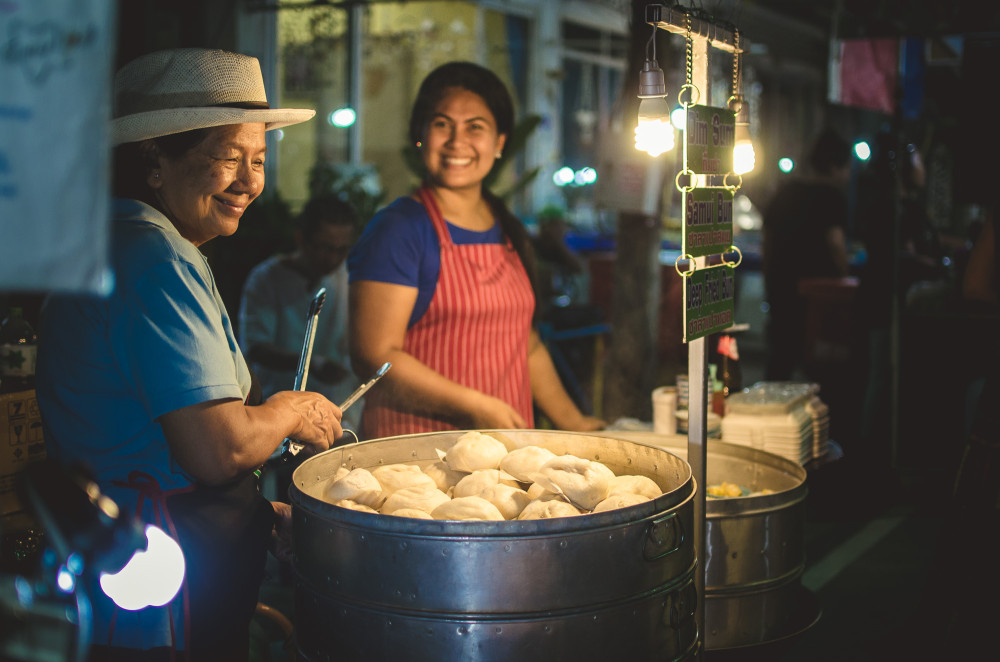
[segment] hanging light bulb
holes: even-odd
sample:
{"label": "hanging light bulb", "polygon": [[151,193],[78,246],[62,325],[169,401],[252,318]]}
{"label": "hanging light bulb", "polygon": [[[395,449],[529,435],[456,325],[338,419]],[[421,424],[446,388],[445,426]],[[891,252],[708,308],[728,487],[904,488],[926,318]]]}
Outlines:
{"label": "hanging light bulb", "polygon": [[[654,157],[673,149],[675,143],[673,126],[670,121],[671,109],[665,98],[666,92],[664,73],[655,59],[655,43],[656,25],[647,47],[647,56],[640,74],[638,96],[641,100],[638,109],[638,121],[635,131],[635,148]],[[648,55],[649,44],[653,45],[653,55],[651,59]]]}
{"label": "hanging light bulb", "polygon": [[733,172],[738,175],[742,175],[753,170],[755,166],[755,154],[749,131],[749,107],[742,93],[742,55],[743,51],[740,46],[740,33],[738,28],[734,28],[733,34],[734,40],[732,79],[732,95],[729,99],[728,104],[735,116],[733,160]]}
{"label": "hanging light bulb", "polygon": [[740,104],[736,113],[734,139],[733,166],[733,172],[740,176],[753,170],[755,166],[755,154],[749,130],[749,110],[748,105],[742,95],[736,95],[736,104]]}

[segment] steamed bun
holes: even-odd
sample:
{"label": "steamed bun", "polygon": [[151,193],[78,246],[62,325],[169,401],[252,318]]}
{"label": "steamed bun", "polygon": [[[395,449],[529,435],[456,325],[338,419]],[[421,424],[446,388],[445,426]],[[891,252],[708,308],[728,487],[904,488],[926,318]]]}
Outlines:
{"label": "steamed bun", "polygon": [[478,495],[497,507],[506,520],[516,519],[531,499],[525,491],[519,488],[500,483],[486,488]]}
{"label": "steamed bun", "polygon": [[430,465],[423,468],[424,473],[431,477],[436,484],[438,489],[446,493],[458,483],[461,479],[468,474],[450,469],[444,461],[440,460]]}
{"label": "steamed bun", "polygon": [[517,520],[546,519],[575,516],[583,514],[578,508],[562,499],[558,497],[547,498],[543,497],[534,500],[527,504],[518,516]]}
{"label": "steamed bun", "polygon": [[475,431],[470,431],[460,436],[453,446],[445,453],[442,458],[451,469],[468,473],[485,469],[497,469],[502,459],[508,452],[504,444],[491,436]]}
{"label": "steamed bun", "polygon": [[361,504],[349,499],[343,499],[334,503],[335,506],[341,507],[346,509],[377,514],[379,512],[368,506]]}
{"label": "steamed bun", "polygon": [[645,476],[637,475],[623,475],[616,476],[610,481],[608,497],[619,494],[636,494],[644,496],[650,499],[654,499],[662,495],[663,493],[659,486],[651,479]]}
{"label": "steamed bun", "polygon": [[[357,468],[342,474],[338,471],[333,480],[326,489],[326,499],[332,503],[347,499],[374,509],[379,508],[384,500],[382,493],[383,489],[380,483],[371,472],[363,468]],[[336,475],[342,475],[338,480]]]}
{"label": "steamed bun", "polygon": [[543,465],[548,461],[555,458],[556,454],[545,448],[537,446],[525,446],[508,452],[501,461],[499,468],[521,482],[532,484],[535,480],[535,476]]}
{"label": "steamed bun", "polygon": [[414,464],[399,463],[380,466],[371,471],[372,475],[376,478],[382,487],[383,497],[388,498],[395,491],[408,487],[422,486],[437,487],[435,481]]}
{"label": "steamed bun", "polygon": [[404,508],[396,510],[392,514],[392,516],[399,517],[407,517],[417,519],[433,519],[431,515],[425,511],[412,508]]}
{"label": "steamed bun", "polygon": [[438,506],[449,500],[449,496],[434,486],[421,485],[402,488],[392,493],[385,501],[380,511],[383,514],[391,515],[400,510],[407,509],[421,510],[429,514]]}
{"label": "steamed bun", "polygon": [[546,462],[539,471],[536,481],[551,491],[565,495],[568,500],[583,509],[589,511],[607,496],[611,480],[615,477],[614,473],[606,466],[599,462],[591,461],[571,455],[562,455]]}
{"label": "steamed bun", "polygon": [[455,497],[478,496],[482,491],[490,487],[500,484],[504,484],[514,487],[518,487],[517,483],[513,478],[502,472],[496,469],[486,469],[476,471],[466,475],[455,486],[451,496]]}
{"label": "steamed bun", "polygon": [[471,496],[452,499],[442,504],[433,510],[431,514],[434,519],[441,520],[480,520],[503,521],[504,517],[497,507],[488,501],[478,496]]}
{"label": "steamed bun", "polygon": [[611,495],[597,504],[593,510],[594,513],[632,506],[652,500],[645,495],[633,493],[622,493],[620,494]]}
{"label": "steamed bun", "polygon": [[559,495],[551,491],[544,485],[536,482],[531,484],[526,491],[529,497],[533,500],[546,496],[550,498],[553,496],[559,496]]}

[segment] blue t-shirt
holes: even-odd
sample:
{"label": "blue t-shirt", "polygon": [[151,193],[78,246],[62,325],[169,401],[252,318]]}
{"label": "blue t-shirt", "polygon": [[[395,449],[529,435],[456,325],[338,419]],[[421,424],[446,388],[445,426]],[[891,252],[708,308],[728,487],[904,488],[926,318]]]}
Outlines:
{"label": "blue t-shirt", "polygon": [[[153,476],[165,491],[190,486],[193,479],[175,463],[157,418],[165,413],[209,400],[245,398],[250,388],[251,376],[237,344],[229,318],[204,255],[159,212],[139,201],[116,199],[111,230],[111,262],[116,280],[113,292],[107,297],[59,294],[49,297],[42,308],[36,386],[48,454],[66,463],[83,462],[91,470],[103,493],[115,500],[127,518],[136,505],[138,491],[116,485],[136,469]],[[106,643],[114,621],[114,645],[142,648],[170,645],[172,638],[168,608],[117,612],[113,603],[94,585],[92,589],[94,642]],[[174,623],[181,623],[181,600],[170,603]],[[151,503],[146,500],[143,520],[154,521]]]}
{"label": "blue t-shirt", "polygon": [[[425,313],[435,292],[440,270],[440,243],[428,212],[419,201],[407,196],[398,198],[377,213],[367,225],[348,257],[349,282],[365,280],[403,285],[418,288],[418,295],[408,324],[411,328]],[[483,232],[469,230],[446,223],[452,242],[456,244],[477,244],[504,243],[505,239],[498,224]]]}

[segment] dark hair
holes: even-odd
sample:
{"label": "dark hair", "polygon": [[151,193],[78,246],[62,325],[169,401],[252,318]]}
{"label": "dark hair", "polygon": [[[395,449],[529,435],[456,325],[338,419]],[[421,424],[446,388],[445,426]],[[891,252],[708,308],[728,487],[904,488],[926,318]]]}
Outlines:
{"label": "dark hair", "polygon": [[471,62],[456,61],[444,64],[431,71],[422,82],[412,108],[409,125],[409,138],[412,144],[422,140],[428,123],[435,108],[449,90],[457,87],[474,93],[481,97],[493,115],[496,122],[498,133],[509,136],[513,130],[514,120],[513,101],[506,86],[493,72],[486,68]]}
{"label": "dark hair", "polygon": [[342,225],[357,229],[359,225],[359,215],[352,204],[333,193],[326,193],[311,198],[303,208],[296,220],[298,229],[302,232],[303,238],[312,238],[323,224]]}
{"label": "dark hair", "polygon": [[851,145],[838,133],[832,129],[824,129],[819,135],[814,142],[809,155],[809,163],[816,172],[822,174],[827,174],[836,168],[842,168],[849,164],[851,156]]}
{"label": "dark hair", "polygon": [[[112,191],[115,196],[140,200],[153,206],[154,199],[152,191],[147,182],[147,178],[151,169],[155,167],[151,150],[142,146],[145,141],[120,144],[116,147],[113,154]],[[197,129],[168,135],[151,139],[161,154],[169,158],[179,158],[206,139],[210,129]]]}

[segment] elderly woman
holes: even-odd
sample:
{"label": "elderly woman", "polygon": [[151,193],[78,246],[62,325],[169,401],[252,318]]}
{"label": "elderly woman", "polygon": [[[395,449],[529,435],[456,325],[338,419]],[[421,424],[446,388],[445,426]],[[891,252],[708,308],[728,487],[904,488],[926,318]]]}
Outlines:
{"label": "elderly woman", "polygon": [[359,374],[370,373],[387,360],[394,365],[378,392],[368,394],[363,419],[364,436],[373,437],[461,428],[534,428],[533,403],[560,428],[581,431],[603,428],[604,422],[582,414],[563,388],[547,350],[532,327],[535,301],[530,274],[534,262],[525,227],[483,184],[513,129],[513,102],[504,84],[489,70],[469,62],[450,62],[435,69],[423,80],[411,113],[408,136],[419,149],[426,172],[423,185],[410,196],[397,199],[371,220],[349,258],[352,362]]}
{"label": "elderly woman", "polygon": [[312,392],[278,392],[261,404],[207,262],[198,247],[217,236],[233,235],[247,206],[259,196],[264,183],[265,131],[310,119],[314,110],[269,109],[257,59],[217,50],[181,49],[152,53],[128,63],[116,74],[112,141],[116,145],[114,217],[110,226],[114,288],[108,297],[51,296],[43,308],[37,386],[49,455],[66,462],[86,465],[104,492],[146,522],[160,522],[179,539],[188,571],[182,592],[168,606],[133,612],[119,610],[93,586],[94,628],[92,659],[159,659],[183,650],[191,660],[240,660],[248,657],[249,628],[273,531],[290,516],[289,504],[270,504],[258,493],[255,473],[286,437],[298,439],[314,452],[325,450],[342,434],[339,407]]}

